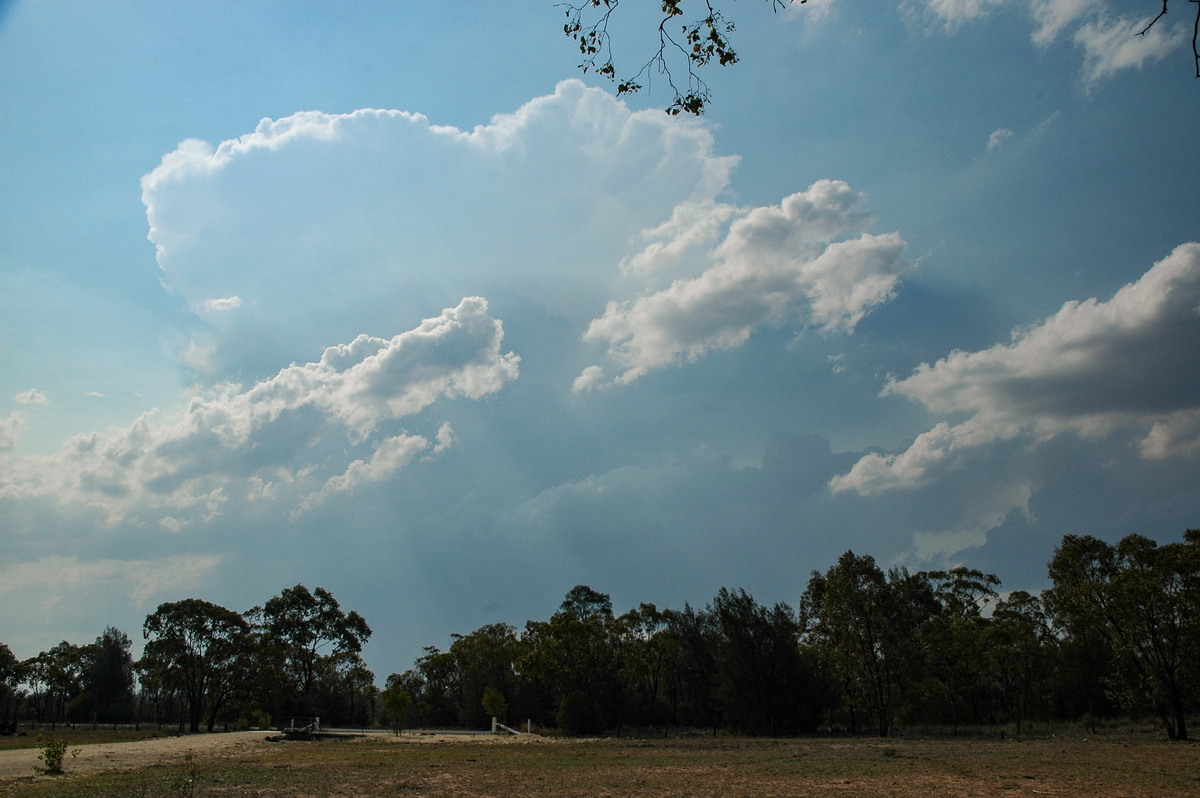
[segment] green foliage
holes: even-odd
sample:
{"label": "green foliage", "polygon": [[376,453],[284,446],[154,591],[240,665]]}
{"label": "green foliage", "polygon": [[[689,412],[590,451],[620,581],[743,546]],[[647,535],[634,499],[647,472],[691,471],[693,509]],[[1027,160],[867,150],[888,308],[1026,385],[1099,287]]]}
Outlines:
{"label": "green foliage", "polygon": [[[34,766],[35,771],[48,775],[58,775],[64,773],[63,763],[68,751],[68,744],[66,740],[59,738],[44,740],[39,734],[38,741],[41,745],[41,752],[37,757],[39,761],[43,762],[43,766]],[[71,749],[70,754],[72,759],[78,755],[80,749]]]}
{"label": "green foliage", "polygon": [[252,645],[249,625],[240,614],[215,604],[195,598],[161,604],[145,621],[143,631],[147,641],[139,668],[149,682],[181,697],[187,706],[190,731],[198,731],[202,720],[207,720],[207,729],[212,730],[218,713],[247,680],[247,674],[253,667],[250,656]]}
{"label": "green foliage", "polygon": [[508,704],[507,700],[501,692],[493,687],[489,686],[484,689],[481,705],[486,714],[503,722],[507,720]]}
{"label": "green foliage", "polygon": [[1188,530],[1183,542],[1160,546],[1141,535],[1129,535],[1114,546],[1090,536],[1066,535],[1049,566],[1053,587],[1046,595],[1050,614],[1070,638],[1085,640],[1100,638],[1112,649],[1118,674],[1109,691],[1125,700],[1152,709],[1160,718],[1170,739],[1188,739],[1187,718],[1200,708],[1200,530]]}
{"label": "green foliage", "polygon": [[338,712],[337,695],[355,696],[364,693],[361,683],[365,674],[369,683],[374,681],[359,656],[363,645],[373,632],[365,620],[357,611],[345,612],[330,592],[321,586],[310,592],[303,584],[288,588],[248,614],[252,620],[263,659],[270,663],[275,673],[280,705],[275,713],[327,717]]}
{"label": "green foliage", "polygon": [[801,621],[808,643],[819,650],[831,675],[841,685],[851,730],[857,728],[859,713],[866,710],[881,737],[890,735],[909,675],[916,672],[920,659],[919,628],[937,613],[937,603],[929,582],[923,575],[910,575],[902,569],[892,569],[886,576],[869,555],[859,556],[848,550],[826,574],[813,573],[801,602]]}
{"label": "green foliage", "polygon": [[597,734],[604,730],[604,723],[601,710],[594,698],[581,690],[576,690],[563,697],[555,717],[557,727],[565,733],[574,736]]}
{"label": "green foliage", "polygon": [[389,727],[395,735],[400,735],[409,723],[413,707],[413,698],[411,694],[397,685],[393,685],[381,693],[385,717]]}
{"label": "green foliage", "polygon": [[794,612],[782,602],[769,608],[759,604],[743,590],[732,592],[722,587],[710,610],[715,620],[721,642],[717,649],[717,686],[727,722],[736,729],[755,734],[793,733],[803,728],[812,729],[816,719],[805,708],[815,675],[802,656],[799,646],[799,626]]}

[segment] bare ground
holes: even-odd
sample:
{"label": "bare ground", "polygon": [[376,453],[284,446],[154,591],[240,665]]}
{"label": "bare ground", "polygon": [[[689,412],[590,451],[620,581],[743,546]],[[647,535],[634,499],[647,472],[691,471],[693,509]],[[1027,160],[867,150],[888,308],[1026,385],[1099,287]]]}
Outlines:
{"label": "bare ground", "polygon": [[[791,739],[570,740],[529,737],[370,734],[341,742],[269,743],[269,733],[250,732],[191,736],[126,743],[79,746],[79,757],[67,760],[65,781],[33,775],[37,750],[0,752],[0,795],[133,795],[129,790],[94,792],[93,782],[107,771],[143,772],[180,767],[193,758],[198,766],[197,795],[328,796],[363,798],[385,795],[514,798],[532,795],[557,798],[642,797],[807,798],[834,794],[877,798],[1080,796],[1089,798],[1182,797],[1200,796],[1200,744],[1173,744],[1144,735],[1050,737],[1036,740],[899,739],[833,738]],[[137,795],[162,795],[143,788]],[[75,782],[82,791],[65,792]]]}
{"label": "bare ground", "polygon": [[[71,746],[64,760],[64,770],[83,775],[115,770],[122,771],[135,770],[148,765],[170,762],[184,758],[190,752],[195,755],[214,755],[255,745],[264,745],[268,732],[235,732],[231,733],[198,734],[138,741]],[[0,784],[29,776],[42,764],[38,759],[40,748],[0,751]],[[76,757],[71,756],[71,751],[79,751]]]}
{"label": "bare ground", "polygon": [[[247,731],[222,733],[194,734],[127,742],[88,744],[69,746],[63,765],[65,770],[75,775],[88,775],[110,771],[133,771],[176,763],[190,756],[215,758],[239,756],[251,752],[257,747],[274,745],[267,739],[277,733],[266,731]],[[412,733],[396,738],[389,734],[372,733],[372,737],[410,744],[452,743],[499,744],[534,740],[539,738],[478,735]],[[43,763],[38,759],[41,748],[0,750],[0,785],[17,780],[27,780]]]}

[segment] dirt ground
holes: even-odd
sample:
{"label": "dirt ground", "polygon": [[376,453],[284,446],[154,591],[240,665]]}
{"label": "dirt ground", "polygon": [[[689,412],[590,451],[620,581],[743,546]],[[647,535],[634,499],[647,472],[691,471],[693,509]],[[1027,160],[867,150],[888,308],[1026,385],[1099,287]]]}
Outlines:
{"label": "dirt ground", "polygon": [[[173,763],[184,759],[189,753],[196,756],[232,756],[253,746],[272,745],[267,740],[274,732],[248,731],[226,733],[196,734],[138,741],[71,746],[64,761],[64,769],[73,774],[87,775],[109,771],[126,771]],[[0,784],[29,777],[41,763],[38,759],[40,748],[0,751]],[[412,744],[458,741],[467,739],[462,735],[422,734],[409,734],[402,738],[403,742]],[[476,743],[500,744],[518,742],[519,738],[504,736],[472,736],[468,739]],[[76,757],[71,756],[71,751],[79,751]]]}
{"label": "dirt ground", "polygon": [[[812,798],[833,794],[876,798],[1084,796],[1091,798],[1190,798],[1200,795],[1200,743],[1171,744],[1154,735],[1052,736],[1040,739],[901,739],[845,738],[769,739],[725,738],[576,740],[556,738],[426,734],[371,734],[310,743],[271,743],[269,732],[203,734],[132,742],[80,745],[78,757],[64,761],[68,777],[34,776],[37,749],[0,752],[0,795],[163,795],[137,781],[121,781],[120,771],[156,784],[194,758],[200,765],[195,794],[367,798],[389,795],[410,797],[505,798],[540,795],[550,798],[666,798],[726,796],[730,798]],[[117,778],[101,787],[88,781],[70,793],[70,785],[95,774],[97,779]]]}
{"label": "dirt ground", "polygon": [[[189,751],[195,754],[214,754],[251,745],[263,744],[268,732],[237,732],[217,734],[203,734],[129,742],[85,745],[69,747],[63,768],[73,773],[89,774],[112,770],[131,770],[147,764],[182,759]],[[40,748],[0,751],[0,783],[26,777],[33,773],[35,767],[42,764],[38,759]],[[71,752],[78,750],[79,754],[72,759]]]}

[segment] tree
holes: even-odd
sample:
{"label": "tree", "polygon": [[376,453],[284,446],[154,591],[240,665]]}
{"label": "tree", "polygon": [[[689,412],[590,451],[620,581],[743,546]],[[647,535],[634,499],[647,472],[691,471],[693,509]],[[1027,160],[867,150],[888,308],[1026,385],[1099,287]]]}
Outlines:
{"label": "tree", "polygon": [[331,593],[320,586],[311,592],[303,585],[299,584],[282,592],[248,613],[266,648],[279,657],[288,693],[285,710],[305,715],[320,715],[322,708],[330,706],[331,693],[341,680],[340,674],[361,664],[360,651],[372,632],[364,618],[355,611],[345,612]]}
{"label": "tree", "polygon": [[[565,10],[564,33],[578,45],[582,58],[579,68],[585,73],[593,71],[615,82],[618,95],[638,92],[657,74],[661,75],[675,96],[665,110],[670,115],[686,114],[701,115],[712,99],[708,84],[699,76],[699,71],[713,63],[723,67],[735,64],[740,60],[731,40],[736,24],[722,12],[720,3],[709,0],[688,3],[689,10],[699,8],[699,13],[689,18],[683,7],[686,0],[662,0],[657,25],[657,46],[634,72],[614,64],[611,27],[622,0],[582,0],[560,4]],[[1200,78],[1200,3],[1193,22],[1192,49],[1197,77]],[[1144,35],[1166,16],[1170,0],[1161,0],[1161,8],[1140,33]],[[765,0],[775,13],[785,8],[789,4],[803,5],[807,0]],[[678,86],[675,76],[678,71],[687,75]],[[1149,0],[1143,0],[1149,10],[1156,4]]]}
{"label": "tree", "polygon": [[620,722],[619,677],[620,669],[620,636],[608,596],[581,584],[568,592],[558,611],[546,622],[527,622],[525,633],[525,646],[519,669],[530,678],[547,684],[559,705],[555,722],[568,723],[571,733],[594,733],[602,730],[609,720]]}
{"label": "tree", "polygon": [[68,705],[82,693],[83,656],[81,648],[65,640],[55,646],[22,663],[25,684],[30,688],[37,722],[49,721],[52,726],[61,721],[66,720]]}
{"label": "tree", "polygon": [[1114,546],[1091,536],[1065,535],[1050,564],[1049,573],[1053,585],[1046,598],[1050,613],[1068,634],[1075,636],[1096,632],[1112,646],[1131,700],[1151,707],[1159,715],[1170,739],[1188,740],[1187,717],[1200,706],[1200,530],[1188,530],[1183,542],[1160,546],[1141,535],[1128,535]]}
{"label": "tree", "polygon": [[727,721],[737,729],[754,734],[780,734],[815,728],[817,720],[816,712],[824,709],[814,686],[814,675],[802,656],[799,646],[800,628],[794,612],[782,602],[768,608],[759,604],[743,590],[732,592],[722,587],[714,600],[710,610],[720,631],[720,644],[718,650],[718,691]]}
{"label": "tree", "polygon": [[489,689],[502,694],[514,695],[516,690],[516,663],[521,654],[522,646],[513,627],[506,624],[488,624],[466,635],[455,635],[449,651],[457,681],[460,723],[469,727],[480,727],[490,722],[490,717],[496,715],[502,717],[505,713],[493,713],[483,708],[483,700]]}
{"label": "tree", "polygon": [[1048,677],[1052,637],[1045,612],[1040,599],[1024,591],[1014,591],[997,604],[983,641],[984,659],[1002,703],[1016,726],[1016,734],[1021,735],[1023,722],[1030,716],[1031,703]]}
{"label": "tree", "polygon": [[[1200,3],[1197,3],[1197,8],[1193,23],[1192,50],[1196,77],[1200,79]],[[1161,9],[1157,15],[1149,21],[1146,27],[1137,35],[1144,35],[1164,18],[1168,11],[1169,0],[1162,0]],[[1196,3],[1196,0],[1190,0],[1190,2]]]}
{"label": "tree", "polygon": [[654,604],[643,603],[617,618],[618,633],[621,639],[620,647],[622,651],[620,677],[623,702],[631,713],[630,720],[635,723],[657,724],[666,720],[671,711],[664,700],[670,670],[677,659],[680,641],[677,633],[668,626],[669,613],[660,612]]}
{"label": "tree", "polygon": [[927,572],[919,575],[930,582],[934,597],[940,606],[939,611],[920,625],[918,634],[926,669],[932,678],[939,701],[933,702],[948,714],[954,733],[958,732],[961,706],[970,705],[979,719],[979,699],[982,693],[980,657],[988,624],[982,614],[984,608],[996,601],[999,579],[994,575],[963,567],[957,567],[948,571]]}
{"label": "tree", "polygon": [[720,638],[720,631],[711,613],[696,610],[686,603],[681,611],[664,610],[670,643],[666,687],[672,722],[697,726],[711,726],[715,732],[720,719],[720,708],[716,700]]}
{"label": "tree", "polygon": [[212,731],[217,715],[245,678],[251,641],[249,624],[239,613],[203,600],[193,598],[162,604],[146,618],[142,631],[147,641],[138,669],[166,689],[180,695],[187,707],[189,730],[198,731],[202,719],[207,719],[207,730]]}
{"label": "tree", "polygon": [[0,718],[0,727],[6,726],[11,722],[18,696],[18,688],[24,678],[24,670],[23,663],[17,659],[7,644],[0,643],[0,698],[3,702],[3,714]]}
{"label": "tree", "polygon": [[800,618],[807,642],[823,654],[847,701],[852,730],[857,724],[857,714],[863,704],[872,717],[880,736],[890,735],[906,680],[915,671],[920,652],[917,631],[921,624],[937,612],[937,603],[926,579],[894,568],[885,576],[869,555],[859,556],[848,550],[826,574],[814,571],[801,601]]}
{"label": "tree", "polygon": [[409,723],[413,706],[413,696],[399,683],[395,680],[396,674],[393,674],[388,680],[387,688],[381,694],[385,718],[393,733],[399,736]]}
{"label": "tree", "polygon": [[502,692],[494,687],[489,686],[484,689],[481,704],[485,714],[502,722],[507,720],[508,706],[507,700]]}
{"label": "tree", "polygon": [[131,652],[131,641],[127,634],[114,627],[107,627],[94,643],[82,649],[82,673],[83,691],[80,697],[80,707],[93,721],[102,720],[114,723],[126,720],[132,715],[133,701],[133,660]]}

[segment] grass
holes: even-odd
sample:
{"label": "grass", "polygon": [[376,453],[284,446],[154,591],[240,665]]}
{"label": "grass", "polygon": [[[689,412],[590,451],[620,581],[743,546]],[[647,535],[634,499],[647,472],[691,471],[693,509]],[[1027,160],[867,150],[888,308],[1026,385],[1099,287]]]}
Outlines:
{"label": "grass", "polygon": [[356,740],[259,744],[221,756],[199,757],[130,772],[86,776],[32,777],[0,786],[0,795],[43,796],[390,796],[644,796],[824,796],[833,792],[857,796],[979,796],[1086,795],[1090,798],[1113,796],[1194,796],[1200,794],[1200,744],[1176,744],[1130,735],[1012,740],[821,738],[797,739],[698,738],[671,740],[603,740],[489,744],[481,742],[405,743],[374,735]]}

